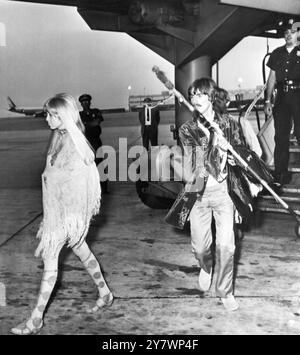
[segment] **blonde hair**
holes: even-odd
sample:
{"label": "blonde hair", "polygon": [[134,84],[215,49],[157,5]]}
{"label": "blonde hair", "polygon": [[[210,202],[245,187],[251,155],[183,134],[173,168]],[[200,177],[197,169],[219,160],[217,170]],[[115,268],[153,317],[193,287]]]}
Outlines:
{"label": "blonde hair", "polygon": [[84,161],[87,165],[94,161],[94,153],[86,139],[84,135],[84,126],[81,120],[79,112],[76,103],[75,99],[70,95],[65,93],[60,93],[48,99],[44,105],[44,109],[48,111],[54,111],[59,117],[63,123],[72,140],[74,144],[76,149]]}

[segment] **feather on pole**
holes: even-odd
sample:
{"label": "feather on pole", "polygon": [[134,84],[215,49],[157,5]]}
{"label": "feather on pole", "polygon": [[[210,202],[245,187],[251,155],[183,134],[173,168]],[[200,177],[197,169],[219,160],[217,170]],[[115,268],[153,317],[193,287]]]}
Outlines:
{"label": "feather on pole", "polygon": [[199,119],[198,124],[200,129],[209,137],[210,133],[209,130],[214,130],[219,137],[223,139],[223,142],[227,142],[226,143],[227,150],[231,152],[234,157],[240,162],[245,169],[249,169],[250,168],[248,164],[233,148],[229,142],[225,139],[223,134],[217,124],[211,123],[205,119],[205,117],[195,109],[175,87],[173,83],[168,79],[164,72],[160,70],[158,66],[153,66],[152,70],[156,75],[157,77],[168,89],[172,91],[179,101],[185,104],[190,111],[194,114],[196,114]]}
{"label": "feather on pole", "polygon": [[208,138],[210,135],[210,130],[216,131],[220,136],[224,136],[217,124],[211,123],[205,119],[205,118],[201,113],[194,109],[194,106],[189,103],[181,93],[177,90],[176,89],[174,85],[167,77],[164,72],[160,70],[158,66],[153,66],[152,70],[156,75],[159,80],[166,86],[166,88],[173,92],[174,96],[179,100],[179,102],[184,104],[189,110],[191,112],[197,117],[200,128],[206,135]]}
{"label": "feather on pole", "polygon": [[[158,66],[153,66],[152,70],[158,78],[168,89],[172,91],[179,101],[184,103],[191,112],[196,112],[198,118],[198,113],[200,118],[203,123],[198,121],[199,127],[205,134],[209,133],[209,129],[215,130],[216,134],[224,139],[222,132],[219,127],[216,127],[206,120],[204,116],[194,109],[194,108],[184,97],[180,92],[176,90],[173,84],[159,68]],[[271,193],[277,202],[278,202],[293,215],[298,218],[294,211],[288,206],[284,200],[273,191],[266,181],[261,178],[249,165],[234,149],[228,141],[227,144],[227,150],[230,151],[233,156],[240,162],[244,169],[250,172],[256,179],[258,181]]]}

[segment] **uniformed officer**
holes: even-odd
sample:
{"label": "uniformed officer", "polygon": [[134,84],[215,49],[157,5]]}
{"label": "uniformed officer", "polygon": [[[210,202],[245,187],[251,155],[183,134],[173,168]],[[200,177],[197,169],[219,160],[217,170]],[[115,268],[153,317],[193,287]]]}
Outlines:
{"label": "uniformed officer", "polygon": [[[96,153],[98,148],[102,146],[102,141],[100,136],[102,132],[101,126],[101,122],[104,121],[101,111],[97,108],[90,108],[92,98],[90,94],[84,94],[79,97],[79,101],[83,109],[83,110],[79,112],[82,121],[85,127],[85,135],[87,139]],[[107,192],[107,181],[102,181],[101,184],[103,192]],[[95,158],[96,165],[100,163],[102,159],[100,158]]]}
{"label": "uniformed officer", "polygon": [[93,148],[96,152],[99,147],[103,145],[100,137],[102,131],[101,128],[101,122],[103,121],[103,117],[101,111],[96,108],[91,109],[90,107],[92,98],[89,94],[84,94],[79,97],[79,101],[83,109],[80,113],[81,119],[85,127],[85,133],[86,137]]}
{"label": "uniformed officer", "polygon": [[293,28],[294,20],[290,20],[283,26],[283,33],[285,41],[285,45],[277,48],[271,53],[269,60],[267,64],[270,69],[270,72],[267,83],[265,107],[265,112],[268,117],[272,114],[272,109],[271,100],[274,88],[278,88],[273,111],[274,116],[275,140],[274,163],[275,167],[274,176],[274,183],[280,186],[289,183],[291,179],[291,175],[288,171],[289,155],[289,142],[292,123],[292,118],[294,122],[294,134],[297,140],[300,145],[300,48],[297,42],[298,33],[297,29]]}
{"label": "uniformed officer", "polygon": [[144,99],[144,104],[142,108],[139,113],[139,120],[141,124],[141,132],[143,145],[148,151],[149,147],[149,143],[151,142],[151,146],[158,146],[158,127],[160,120],[160,113],[158,107],[157,109],[158,104],[153,104],[152,99],[148,97]]}

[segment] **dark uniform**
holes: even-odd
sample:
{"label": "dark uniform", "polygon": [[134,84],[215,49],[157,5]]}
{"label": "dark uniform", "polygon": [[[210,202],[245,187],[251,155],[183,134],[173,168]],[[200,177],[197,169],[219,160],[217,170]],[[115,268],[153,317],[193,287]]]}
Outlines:
{"label": "dark uniform", "polygon": [[160,113],[158,108],[151,108],[150,103],[153,101],[149,98],[145,98],[144,102],[150,105],[146,106],[146,105],[140,110],[139,115],[139,119],[141,126],[141,133],[143,145],[148,151],[149,148],[149,142],[151,142],[151,146],[157,146],[158,144],[158,127],[160,120]]}
{"label": "dark uniform", "polygon": [[[83,123],[85,127],[85,135],[87,139],[95,151],[96,154],[97,149],[102,146],[102,142],[100,136],[102,132],[102,130],[100,124],[103,120],[103,118],[102,114],[100,110],[96,108],[90,109],[92,108],[88,108],[88,109],[81,111],[80,112],[80,116]],[[89,99],[90,95],[81,95],[79,99],[80,102],[84,101]]]}
{"label": "dark uniform", "polygon": [[[92,97],[88,94],[84,94],[79,97],[79,100],[84,109],[79,112],[82,121],[85,127],[85,135],[90,144],[94,150],[96,155],[98,148],[102,146],[102,141],[100,137],[102,131],[101,126],[101,122],[104,121],[102,114],[100,110],[96,108],[89,108]],[[101,181],[101,185],[104,192],[107,192],[107,181]],[[95,162],[97,166],[102,160],[102,158],[95,158]],[[86,100],[87,104],[84,103]]]}
{"label": "dark uniform", "polygon": [[267,64],[276,74],[276,80],[277,92],[275,104],[273,109],[275,133],[275,149],[274,153],[275,175],[275,180],[279,176],[283,177],[288,175],[289,151],[289,142],[292,123],[292,118],[294,122],[294,134],[296,137],[299,144],[300,144],[300,47],[298,46],[293,49],[290,53],[287,50],[285,45],[274,50],[271,55]]}
{"label": "dark uniform", "polygon": [[98,148],[102,146],[102,142],[100,136],[102,132],[102,130],[100,124],[96,126],[91,125],[96,121],[99,120],[99,122],[103,122],[103,117],[101,111],[96,108],[92,108],[94,109],[90,109],[87,111],[81,111],[80,114],[81,119],[85,127],[85,135],[88,140],[95,151],[96,152]]}

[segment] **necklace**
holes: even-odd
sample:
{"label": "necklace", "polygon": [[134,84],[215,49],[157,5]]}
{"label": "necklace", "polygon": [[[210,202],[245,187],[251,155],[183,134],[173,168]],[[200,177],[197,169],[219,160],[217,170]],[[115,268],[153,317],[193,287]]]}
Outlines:
{"label": "necklace", "polygon": [[58,133],[63,136],[63,135],[67,133],[67,130],[65,129],[58,129]]}

